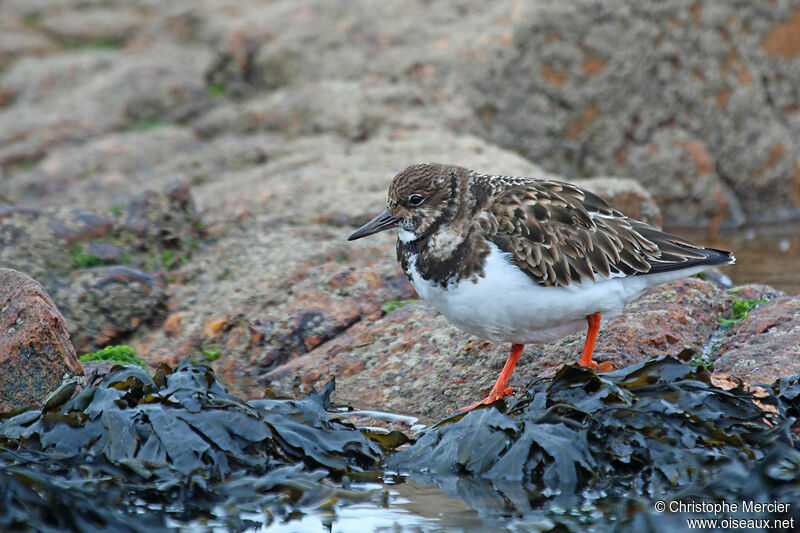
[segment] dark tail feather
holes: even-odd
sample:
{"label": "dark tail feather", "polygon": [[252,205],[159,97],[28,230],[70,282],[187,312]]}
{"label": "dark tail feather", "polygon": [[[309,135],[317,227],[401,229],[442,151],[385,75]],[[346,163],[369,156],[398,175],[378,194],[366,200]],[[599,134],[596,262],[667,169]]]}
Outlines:
{"label": "dark tail feather", "polygon": [[657,246],[662,253],[660,258],[648,258],[651,268],[646,274],[674,271],[700,266],[711,266],[735,263],[735,258],[731,252],[710,248],[706,248],[678,236],[663,232],[638,221],[631,221],[632,227],[641,235]]}
{"label": "dark tail feather", "polygon": [[735,263],[735,257],[732,252],[710,248],[706,248],[700,251],[707,256],[707,260],[703,263],[711,265],[731,264]]}
{"label": "dark tail feather", "polygon": [[710,248],[692,249],[695,254],[699,254],[703,256],[702,258],[687,258],[686,260],[678,262],[671,261],[665,262],[661,262],[657,260],[651,260],[651,267],[647,274],[673,271],[686,269],[698,266],[711,266],[729,264],[735,263],[735,258],[732,252]]}

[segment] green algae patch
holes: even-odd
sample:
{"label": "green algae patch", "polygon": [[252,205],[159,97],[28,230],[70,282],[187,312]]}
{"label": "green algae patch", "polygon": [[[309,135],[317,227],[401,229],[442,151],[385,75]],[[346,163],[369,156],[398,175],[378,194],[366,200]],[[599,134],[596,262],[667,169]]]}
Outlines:
{"label": "green algae patch", "polygon": [[415,299],[401,300],[397,299],[393,299],[386,303],[381,307],[382,314],[387,314],[399,308],[418,301]]}
{"label": "green algae patch", "polygon": [[74,243],[68,247],[67,251],[72,261],[73,266],[76,268],[89,268],[101,265],[103,264],[102,259],[96,255],[87,253],[84,246],[78,243]]}
{"label": "green algae patch", "polygon": [[671,358],[661,358],[605,374],[574,366],[562,367],[552,379],[534,379],[523,396],[446,418],[417,439],[416,443],[387,458],[387,468],[420,482],[433,483],[495,520],[512,517],[521,530],[532,524],[550,524],[544,530],[651,531],[685,530],[687,517],[716,518],[704,512],[658,513],[653,506],[658,501],[707,502],[776,501],[790,504],[788,511],[766,515],[746,513],[737,518],[800,518],[800,456],[790,430],[800,407],[800,377],[783,380],[769,397],[758,398],[762,405],[772,405],[775,412],[763,410],[745,388],[722,390],[711,383],[709,373]]}
{"label": "green algae patch", "polygon": [[720,318],[720,325],[724,327],[729,327],[745,319],[750,313],[754,309],[759,305],[767,301],[766,299],[745,299],[735,298],[734,301],[731,312],[731,317],[727,319],[725,318]]}
{"label": "green algae patch", "polygon": [[128,129],[131,131],[140,132],[144,132],[152,130],[156,128],[164,126],[168,123],[163,120],[158,118],[149,118],[145,119],[141,119],[133,121],[128,124]]}
{"label": "green algae patch", "polygon": [[226,85],[222,83],[216,82],[212,82],[207,85],[206,90],[207,95],[214,98],[221,98],[227,96],[228,91]]}
{"label": "green algae patch", "polygon": [[221,356],[221,350],[202,349],[200,354],[203,360],[209,361],[213,361],[217,359]]}
{"label": "green algae patch", "polygon": [[80,361],[83,363],[87,362],[102,361],[109,362],[121,365],[137,365],[146,368],[146,364],[138,357],[133,349],[126,345],[117,345],[103,348],[102,350],[80,356]]}

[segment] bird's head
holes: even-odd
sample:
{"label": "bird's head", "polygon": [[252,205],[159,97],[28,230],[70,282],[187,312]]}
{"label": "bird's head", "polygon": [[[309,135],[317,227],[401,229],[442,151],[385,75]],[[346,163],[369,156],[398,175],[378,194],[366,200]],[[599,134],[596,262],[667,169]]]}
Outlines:
{"label": "bird's head", "polygon": [[395,176],[389,188],[388,206],[386,210],[350,235],[347,240],[355,240],[391,228],[398,227],[401,232],[401,239],[409,241],[422,236],[447,216],[449,203],[454,194],[456,176],[463,168],[435,163],[411,165]]}

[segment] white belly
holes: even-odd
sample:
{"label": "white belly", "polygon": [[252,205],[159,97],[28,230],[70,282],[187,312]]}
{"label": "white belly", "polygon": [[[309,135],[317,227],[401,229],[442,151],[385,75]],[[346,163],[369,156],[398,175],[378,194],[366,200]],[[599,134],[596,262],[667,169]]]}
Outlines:
{"label": "white belly", "polygon": [[466,332],[494,342],[510,342],[523,344],[552,342],[587,327],[586,316],[599,311],[605,317],[615,315],[646,288],[701,271],[704,267],[668,273],[627,277],[601,278],[596,281],[564,287],[545,287],[536,283],[510,262],[509,255],[499,250],[494,244],[490,244],[491,251],[484,269],[484,275],[475,282],[467,280],[457,284],[450,284],[446,289],[422,279],[416,270],[414,261],[409,262],[411,281],[420,297],[427,301],[455,325]]}

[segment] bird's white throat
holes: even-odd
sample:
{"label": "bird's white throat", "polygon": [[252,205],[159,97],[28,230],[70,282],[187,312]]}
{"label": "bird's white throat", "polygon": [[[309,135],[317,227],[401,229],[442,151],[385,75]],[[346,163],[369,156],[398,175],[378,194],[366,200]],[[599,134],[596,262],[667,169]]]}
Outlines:
{"label": "bird's white throat", "polygon": [[406,243],[414,241],[417,237],[411,232],[402,228],[399,228],[398,233],[398,238],[401,242]]}

